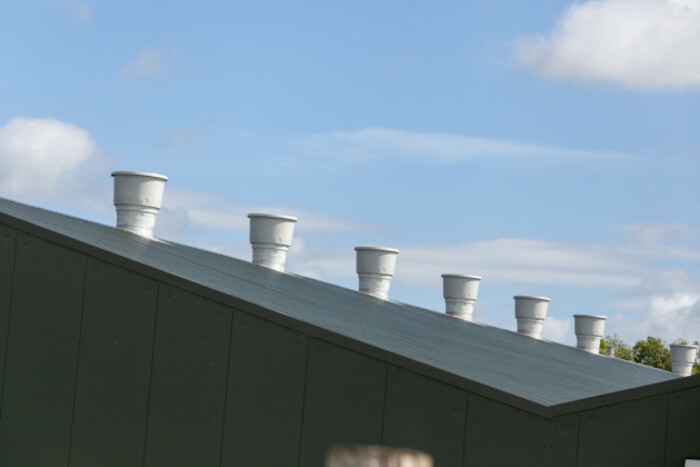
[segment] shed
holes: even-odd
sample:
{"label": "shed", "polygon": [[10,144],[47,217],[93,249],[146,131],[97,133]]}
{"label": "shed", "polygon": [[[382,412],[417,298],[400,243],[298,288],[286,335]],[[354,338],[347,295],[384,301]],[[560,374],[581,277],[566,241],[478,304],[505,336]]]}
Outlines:
{"label": "shed", "polygon": [[401,303],[382,300],[354,291],[183,245],[146,238],[110,227],[0,198],[0,466],[64,465],[77,466],[206,466],[319,466],[330,444],[379,444],[419,449],[434,455],[436,466],[505,465],[682,465],[683,459],[700,456],[700,376],[681,378],[666,372],[451,317]]}

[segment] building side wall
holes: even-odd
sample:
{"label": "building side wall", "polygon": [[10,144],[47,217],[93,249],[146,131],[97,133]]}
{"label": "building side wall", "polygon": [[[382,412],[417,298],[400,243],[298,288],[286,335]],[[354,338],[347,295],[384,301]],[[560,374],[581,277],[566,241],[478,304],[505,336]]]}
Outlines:
{"label": "building side wall", "polygon": [[551,465],[551,422],[500,403],[477,395],[469,395],[465,451],[465,466],[496,465]]}
{"label": "building side wall", "polygon": [[588,410],[576,414],[553,419],[553,465],[597,466],[601,465],[678,466],[683,465],[685,459],[700,459],[700,388],[692,387],[667,394],[643,398]]}
{"label": "building side wall", "polygon": [[14,271],[16,240],[17,232],[0,224],[0,416],[2,412],[2,395],[4,384],[8,331],[12,293],[12,286]]}
{"label": "building side wall", "polygon": [[668,406],[668,424],[666,436],[665,463],[667,467],[682,465],[685,458],[700,459],[700,387],[695,387],[669,395]]}
{"label": "building side wall", "polygon": [[77,466],[245,465],[306,466],[322,465],[326,449],[333,444],[380,444],[414,448],[432,454],[438,466],[479,465],[609,465],[609,459],[672,465],[689,450],[695,438],[689,435],[673,441],[665,437],[688,426],[698,428],[698,393],[674,394],[548,420],[336,344],[229,307],[183,289],[21,232],[0,226],[0,316],[0,466],[64,465]]}
{"label": "building side wall", "polygon": [[0,466],[60,465],[68,465],[71,436],[75,382],[76,376],[86,262],[86,257],[23,233],[17,233],[16,238],[15,268],[12,281],[11,302],[5,360],[0,431]]}
{"label": "building side wall", "polygon": [[74,403],[70,464],[76,466],[117,465],[138,465],[143,457],[148,411],[156,311],[158,303],[158,284],[154,281],[96,259],[89,258],[87,264]]}
{"label": "building side wall", "polygon": [[658,466],[664,464],[664,448],[666,439],[666,424],[668,396],[657,396],[586,411],[580,415],[579,436],[579,465],[640,465]]}

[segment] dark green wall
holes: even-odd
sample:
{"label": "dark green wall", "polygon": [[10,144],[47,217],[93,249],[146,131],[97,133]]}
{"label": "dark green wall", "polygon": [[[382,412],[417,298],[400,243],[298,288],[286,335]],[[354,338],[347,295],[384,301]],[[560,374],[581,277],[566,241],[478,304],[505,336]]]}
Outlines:
{"label": "dark green wall", "polygon": [[549,420],[314,336],[221,304],[186,290],[0,225],[0,466],[118,466],[321,465],[327,446],[337,443],[382,444],[420,449],[434,455],[436,466],[509,465],[680,465],[684,457],[699,456],[697,438],[700,428],[700,388],[598,408]]}

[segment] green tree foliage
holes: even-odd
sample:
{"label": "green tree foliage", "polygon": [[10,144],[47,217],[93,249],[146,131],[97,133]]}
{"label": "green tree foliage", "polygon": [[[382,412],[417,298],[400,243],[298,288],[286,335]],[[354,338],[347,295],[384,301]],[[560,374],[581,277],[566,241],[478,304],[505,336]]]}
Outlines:
{"label": "green tree foliage", "polygon": [[632,349],[633,351],[633,360],[638,363],[666,370],[671,371],[670,350],[661,339],[650,336],[648,336],[646,340],[641,340],[636,343]]}
{"label": "green tree foliage", "polygon": [[[670,350],[660,338],[649,336],[644,340],[638,340],[632,348],[626,343],[616,334],[612,336],[609,335],[602,339],[600,345],[599,353],[606,356],[608,349],[612,349],[612,356],[621,359],[632,361],[646,365],[671,371]],[[692,375],[700,374],[700,353],[698,353],[697,359],[693,366]],[[687,345],[689,342],[684,339],[679,339],[673,343]],[[700,342],[696,340],[692,343],[700,348]]]}
{"label": "green tree foliage", "polygon": [[600,350],[599,350],[601,354],[607,354],[607,349],[612,348],[612,356],[624,360],[633,361],[633,355],[632,348],[627,344],[616,334],[612,336],[608,335],[603,339],[601,339]]}

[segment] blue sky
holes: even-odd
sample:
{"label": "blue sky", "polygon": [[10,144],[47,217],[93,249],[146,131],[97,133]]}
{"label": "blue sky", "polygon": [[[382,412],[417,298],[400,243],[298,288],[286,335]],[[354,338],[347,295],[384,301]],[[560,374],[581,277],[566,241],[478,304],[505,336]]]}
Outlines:
{"label": "blue sky", "polygon": [[607,331],[632,341],[651,334],[667,339],[700,339],[700,67],[700,0],[624,0],[524,2],[289,2],[82,2],[66,0],[32,0],[0,3],[0,195],[112,225],[111,170],[153,171],[170,176],[156,232],[157,236],[248,259],[247,212],[272,211],[300,217],[287,270],[356,288],[353,246],[375,244],[400,248],[391,298],[442,312],[441,272],[483,275],[474,320],[514,330],[513,294],[546,295],[552,299],[545,337],[573,344],[573,313],[607,314]]}

